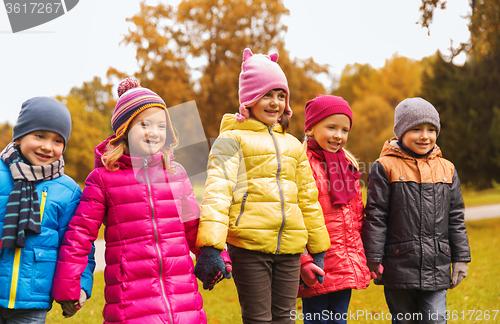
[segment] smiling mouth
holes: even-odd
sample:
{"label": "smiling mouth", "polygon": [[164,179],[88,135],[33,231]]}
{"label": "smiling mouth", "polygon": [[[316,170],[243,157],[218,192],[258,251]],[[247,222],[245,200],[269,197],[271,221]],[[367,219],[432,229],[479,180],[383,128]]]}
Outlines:
{"label": "smiling mouth", "polygon": [[280,111],[276,110],[276,111],[264,110],[266,113],[272,114],[276,114]]}
{"label": "smiling mouth", "polygon": [[35,153],[37,156],[43,159],[50,159],[51,157],[50,155],[46,155],[41,153]]}

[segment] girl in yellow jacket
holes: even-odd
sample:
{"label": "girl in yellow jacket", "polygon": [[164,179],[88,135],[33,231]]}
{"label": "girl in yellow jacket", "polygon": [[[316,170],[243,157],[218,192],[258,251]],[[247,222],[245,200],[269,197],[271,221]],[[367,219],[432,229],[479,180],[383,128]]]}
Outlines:
{"label": "girl in yellow jacket", "polygon": [[318,266],[322,267],[322,259],[330,243],[318,197],[318,192],[306,154],[300,142],[294,137],[286,133],[292,112],[289,106],[289,91],[286,77],[277,63],[278,53],[268,55],[254,54],[247,48],[244,52],[239,84],[240,114],[225,114],[221,124],[220,133],[211,150],[197,241],[201,253],[194,271],[206,288],[211,279],[216,280],[223,275],[229,277],[220,254],[226,244],[233,263],[232,272],[240,301],[243,323],[291,323],[295,308],[300,274],[300,255],[306,250],[315,257]]}

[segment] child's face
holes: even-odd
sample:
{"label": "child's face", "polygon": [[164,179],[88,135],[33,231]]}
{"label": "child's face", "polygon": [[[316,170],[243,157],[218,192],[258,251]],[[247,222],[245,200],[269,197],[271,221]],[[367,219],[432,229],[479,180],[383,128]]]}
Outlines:
{"label": "child's face", "polygon": [[167,131],[167,124],[166,115],[164,109],[153,107],[145,110],[138,114],[131,122],[127,137],[128,141],[128,144],[131,156],[144,156],[153,155],[159,152],[165,144]]}
{"label": "child's face", "polygon": [[51,164],[59,159],[64,149],[64,140],[62,136],[52,131],[37,131],[30,133],[15,141],[15,143],[19,145],[22,154],[33,166],[43,166]]}
{"label": "child's face", "polygon": [[437,137],[436,127],[431,124],[427,123],[416,126],[409,130],[403,135],[402,139],[402,143],[413,152],[421,155],[425,155],[427,153],[435,146]]}
{"label": "child's face", "polygon": [[254,119],[258,120],[269,126],[273,125],[278,122],[279,119],[283,113],[285,108],[287,95],[283,89],[274,89],[267,92],[254,106],[250,108],[250,117]]}
{"label": "child's face", "polygon": [[337,152],[344,147],[347,141],[350,128],[350,118],[343,114],[334,114],[323,119],[313,126],[312,130],[306,133],[308,136],[313,138],[321,147],[323,150],[334,153]]}

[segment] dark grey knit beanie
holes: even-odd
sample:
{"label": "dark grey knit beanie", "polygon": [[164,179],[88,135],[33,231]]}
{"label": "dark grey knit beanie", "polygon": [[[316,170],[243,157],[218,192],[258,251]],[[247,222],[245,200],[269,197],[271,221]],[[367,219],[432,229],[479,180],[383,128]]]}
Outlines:
{"label": "dark grey knit beanie", "polygon": [[70,137],[71,129],[71,116],[67,107],[59,101],[48,97],[34,97],[24,102],[23,104],[16,123],[13,128],[13,140],[17,140],[26,135],[35,131],[51,131],[63,136],[65,147]]}
{"label": "dark grey knit beanie", "polygon": [[436,134],[438,137],[440,130],[440,123],[439,114],[432,104],[421,98],[418,97],[414,98],[408,98],[399,103],[395,109],[394,129],[394,133],[399,140],[401,140],[402,136],[409,130],[418,125],[429,123],[436,127]]}

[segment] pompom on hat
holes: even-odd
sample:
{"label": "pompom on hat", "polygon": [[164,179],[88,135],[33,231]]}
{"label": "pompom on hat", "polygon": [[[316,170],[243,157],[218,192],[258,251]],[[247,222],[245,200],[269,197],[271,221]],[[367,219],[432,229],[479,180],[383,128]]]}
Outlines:
{"label": "pompom on hat", "polygon": [[167,109],[166,105],[162,98],[152,91],[146,88],[141,87],[138,80],[131,78],[126,78],[120,82],[117,90],[119,97],[119,99],[114,110],[111,121],[112,128],[115,132],[115,137],[110,140],[110,144],[114,144],[121,140],[126,133],[132,120],[139,114],[146,109],[154,107],[164,109],[166,114],[168,126],[167,131],[170,134],[167,134],[166,145],[174,145],[178,143],[173,128]]}
{"label": "pompom on hat", "polygon": [[416,126],[427,123],[434,125],[436,128],[436,134],[438,137],[440,130],[440,121],[439,114],[433,105],[424,99],[422,98],[417,97],[413,98],[409,98],[404,100],[397,105],[395,109],[394,127],[393,132],[400,141],[404,134],[409,130]]}
{"label": "pompom on hat", "polygon": [[290,116],[292,115],[292,111],[289,105],[289,90],[287,80],[285,74],[277,63],[278,57],[278,53],[273,53],[269,55],[257,54],[253,54],[249,48],[246,48],[243,53],[243,58],[242,69],[239,78],[239,114],[237,114],[237,120],[241,122],[250,117],[250,113],[248,108],[254,105],[269,91],[275,89],[283,89],[287,93],[285,109],[284,112]]}
{"label": "pompom on hat", "polygon": [[330,95],[319,95],[306,103],[305,110],[305,131],[312,129],[313,126],[323,119],[331,115],[338,114],[344,114],[349,118],[350,122],[350,128],[352,128],[353,115],[350,107],[346,100],[341,97]]}

